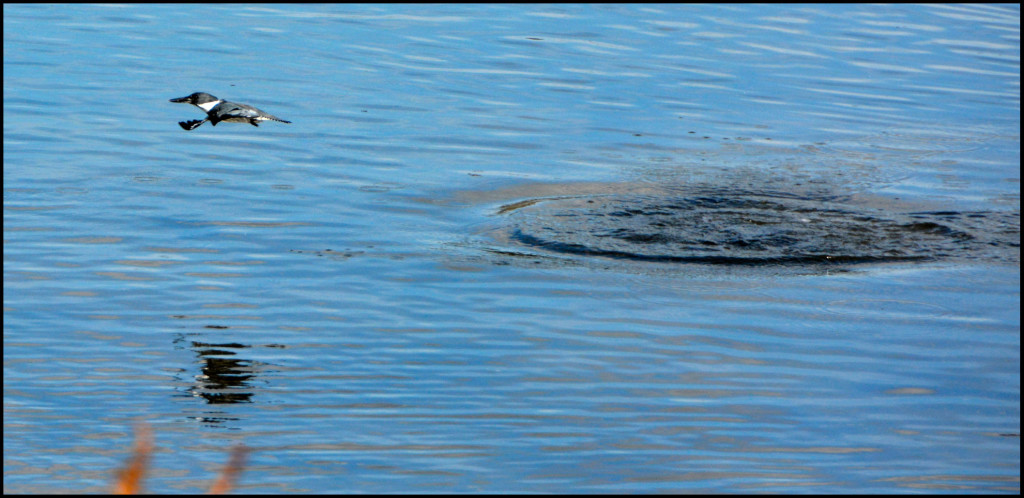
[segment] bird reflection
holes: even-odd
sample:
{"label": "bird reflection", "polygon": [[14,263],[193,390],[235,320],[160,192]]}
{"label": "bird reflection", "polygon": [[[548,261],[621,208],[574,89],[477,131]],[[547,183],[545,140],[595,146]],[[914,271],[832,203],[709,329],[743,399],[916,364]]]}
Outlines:
{"label": "bird reflection", "polygon": [[210,343],[198,341],[190,341],[184,336],[180,336],[174,342],[180,345],[186,345],[200,360],[200,372],[194,375],[195,383],[189,387],[189,395],[207,400],[208,404],[252,403],[253,394],[252,381],[257,376],[250,360],[239,356],[243,351],[253,346],[239,343]]}

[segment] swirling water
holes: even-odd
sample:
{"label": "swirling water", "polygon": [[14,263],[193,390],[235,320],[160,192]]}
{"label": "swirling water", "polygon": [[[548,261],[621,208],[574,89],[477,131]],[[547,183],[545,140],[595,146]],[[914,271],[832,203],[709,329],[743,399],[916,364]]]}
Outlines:
{"label": "swirling water", "polygon": [[[126,455],[135,421],[151,423],[159,445],[147,489],[160,492],[201,491],[237,441],[253,449],[240,485],[242,492],[1019,492],[1019,6],[372,5],[338,6],[5,5],[4,12],[4,488],[6,492],[102,491]],[[167,101],[197,91],[248,103],[293,122],[180,129],[176,123],[202,116],[196,108]],[[782,251],[752,264],[694,264],[682,250],[734,251]],[[795,248],[816,258],[777,263]]]}

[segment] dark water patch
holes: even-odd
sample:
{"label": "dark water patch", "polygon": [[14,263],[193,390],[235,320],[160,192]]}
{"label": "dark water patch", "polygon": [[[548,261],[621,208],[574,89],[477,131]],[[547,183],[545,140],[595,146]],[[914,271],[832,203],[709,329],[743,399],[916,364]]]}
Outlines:
{"label": "dark water patch", "polygon": [[960,260],[1019,264],[1019,212],[972,212],[901,209],[896,201],[876,205],[845,195],[790,193],[777,191],[761,192],[726,187],[680,189],[657,192],[563,196],[557,198],[516,200],[497,209],[507,220],[502,239],[522,249],[540,250],[545,253],[641,262],[759,267],[783,266],[849,265]]}

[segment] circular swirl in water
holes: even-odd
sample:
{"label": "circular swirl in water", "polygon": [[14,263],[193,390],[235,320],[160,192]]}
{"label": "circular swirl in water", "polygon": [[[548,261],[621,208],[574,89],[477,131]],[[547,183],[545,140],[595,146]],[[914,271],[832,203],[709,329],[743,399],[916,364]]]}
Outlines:
{"label": "circular swirl in water", "polygon": [[677,195],[606,195],[520,201],[515,208],[500,211],[510,216],[509,239],[520,244],[557,253],[641,261],[727,265],[795,265],[829,263],[870,263],[938,260],[953,257],[972,257],[981,249],[1004,249],[994,258],[1019,260],[1019,214],[969,213],[950,211],[903,212],[845,204],[833,198],[791,195],[783,193],[755,193],[722,189]]}

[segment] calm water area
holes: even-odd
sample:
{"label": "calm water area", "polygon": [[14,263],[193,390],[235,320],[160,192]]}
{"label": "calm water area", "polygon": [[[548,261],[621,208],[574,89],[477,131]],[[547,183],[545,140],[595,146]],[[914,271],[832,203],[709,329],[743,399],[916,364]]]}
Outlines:
{"label": "calm water area", "polygon": [[[136,423],[151,425],[157,448],[145,486],[154,493],[205,491],[236,443],[251,448],[238,493],[1010,493],[1020,492],[1020,5],[60,5],[4,5],[4,491],[8,493],[104,492],[130,453]],[[197,107],[168,101],[199,91],[253,105],[293,123],[209,123],[187,132],[177,123],[204,117]]]}

